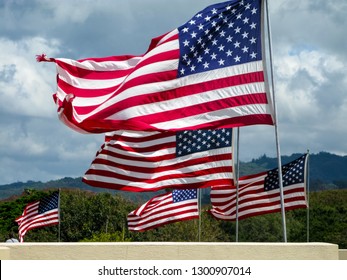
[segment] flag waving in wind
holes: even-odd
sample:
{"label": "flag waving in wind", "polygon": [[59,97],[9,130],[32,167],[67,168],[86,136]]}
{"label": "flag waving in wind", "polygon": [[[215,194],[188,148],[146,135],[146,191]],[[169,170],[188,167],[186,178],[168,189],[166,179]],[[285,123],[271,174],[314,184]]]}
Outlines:
{"label": "flag waving in wind", "polygon": [[175,222],[199,218],[197,191],[196,189],[192,189],[188,190],[174,190],[168,193],[156,196],[128,215],[128,229],[132,231],[144,231]]}
{"label": "flag waving in wind", "polygon": [[28,204],[25,208],[22,215],[16,219],[19,227],[19,232],[20,242],[24,242],[24,237],[28,230],[48,226],[59,224],[59,192],[54,192],[54,193],[38,201],[33,202]]}
{"label": "flag waving in wind", "polygon": [[[240,177],[239,182],[239,197],[238,214],[239,220],[254,216],[270,213],[281,212],[280,193],[278,179],[278,169],[274,169],[269,171],[253,175]],[[307,155],[304,155],[299,158],[287,164],[282,166],[283,174],[283,184],[284,202],[285,210],[290,210],[307,207],[306,196],[306,175]],[[211,190],[211,198],[212,208],[210,212],[216,219],[236,221],[236,187],[213,187]]]}
{"label": "flag waving in wind", "polygon": [[163,35],[153,39],[146,53],[139,56],[126,55],[76,60],[61,58],[48,58],[44,55],[37,57],[38,61],[50,61],[56,63],[58,76],[57,81],[58,88],[54,97],[58,110],[59,117],[66,125],[80,132],[99,133],[123,129],[144,131],[153,130],[160,131],[164,130],[177,131],[192,129],[206,129],[227,128],[258,124],[274,125],[272,105],[266,87],[262,42],[262,0],[232,0],[207,7],[181,26]]}
{"label": "flag waving in wind", "polygon": [[146,191],[156,191],[167,188],[182,189],[190,189],[214,186],[229,186],[233,181],[232,138],[232,129],[218,129],[216,130],[205,130],[174,132],[148,132],[126,131],[117,131],[107,138],[105,143],[97,154],[90,167],[84,176],[83,181],[89,185],[97,187],[141,192]]}

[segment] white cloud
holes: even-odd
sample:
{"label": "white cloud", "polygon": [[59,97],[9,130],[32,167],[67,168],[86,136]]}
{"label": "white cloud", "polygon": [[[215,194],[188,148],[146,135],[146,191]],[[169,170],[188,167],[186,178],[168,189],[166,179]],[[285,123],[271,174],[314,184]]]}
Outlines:
{"label": "white cloud", "polygon": [[39,53],[43,50],[47,50],[52,54],[57,52],[59,45],[57,40],[48,41],[38,37],[13,41],[8,39],[0,38],[0,70],[0,91],[1,101],[0,105],[1,111],[13,114],[32,116],[52,116],[55,110],[53,106],[52,98],[52,94],[55,90],[54,86],[55,76],[55,65],[38,64],[35,59],[35,55]]}

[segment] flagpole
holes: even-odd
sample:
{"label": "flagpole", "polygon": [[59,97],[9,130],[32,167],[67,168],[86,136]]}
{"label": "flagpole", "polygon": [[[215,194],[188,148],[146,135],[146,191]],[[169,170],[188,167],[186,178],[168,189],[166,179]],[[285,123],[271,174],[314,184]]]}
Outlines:
{"label": "flagpole", "polygon": [[240,130],[241,129],[237,128],[237,155],[236,153],[237,159],[237,166],[236,179],[235,177],[236,183],[236,242],[238,242],[239,232],[239,222],[238,218],[239,194],[239,172],[240,168],[239,159],[239,144]]}
{"label": "flagpole", "polygon": [[309,224],[310,215],[309,211],[310,203],[309,199],[311,198],[309,197],[310,191],[310,186],[309,169],[309,150],[307,150],[307,169],[306,173],[307,179],[307,191],[306,189],[307,195],[307,242],[309,242],[309,234],[310,234],[309,230],[310,222]]}
{"label": "flagpole", "polygon": [[287,242],[286,221],[284,200],[283,187],[282,169],[281,156],[279,140],[278,123],[277,114],[277,110],[275,94],[274,73],[273,58],[272,60],[273,55],[272,48],[272,39],[270,24],[269,6],[267,0],[264,0],[266,8],[267,26],[268,35],[269,53],[270,61],[271,81],[272,93],[274,109],[275,127],[276,146],[277,150],[278,167],[279,187],[280,191],[281,207],[282,220],[283,234],[283,238],[284,242]]}
{"label": "flagpole", "polygon": [[201,239],[201,217],[202,219],[201,210],[201,190],[199,187],[198,192],[198,201],[199,217],[198,233],[198,240],[200,243]]}
{"label": "flagpole", "polygon": [[58,228],[58,242],[62,241],[61,240],[61,228],[60,223],[61,225],[60,218],[60,200],[61,188],[59,188],[58,191],[58,221],[59,219]]}

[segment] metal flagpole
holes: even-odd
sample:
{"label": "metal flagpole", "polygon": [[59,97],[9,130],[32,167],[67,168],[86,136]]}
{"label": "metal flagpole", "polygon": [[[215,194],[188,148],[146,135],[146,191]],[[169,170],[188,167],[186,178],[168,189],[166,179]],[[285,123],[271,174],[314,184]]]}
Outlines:
{"label": "metal flagpole", "polygon": [[200,243],[201,239],[201,221],[202,217],[201,212],[201,190],[199,187],[198,192],[198,202],[199,218],[198,233],[198,240]]}
{"label": "metal flagpole", "polygon": [[60,218],[60,198],[61,190],[59,187],[58,192],[58,221],[59,219],[58,228],[58,242],[62,241],[61,240],[61,230],[60,223],[61,225]]}
{"label": "metal flagpole", "polygon": [[306,193],[307,191],[307,242],[309,242],[309,230],[310,222],[309,224],[310,215],[309,211],[310,205],[309,197],[310,191],[310,186],[309,169],[309,150],[307,150],[307,168],[306,172],[307,188]]}
{"label": "metal flagpole", "polygon": [[236,183],[236,242],[238,242],[239,238],[239,224],[238,215],[239,197],[239,172],[240,168],[239,159],[239,142],[240,130],[238,127],[237,130],[237,166],[236,179],[235,177]]}
{"label": "metal flagpole", "polygon": [[271,83],[273,99],[274,110],[275,126],[276,146],[277,150],[278,166],[279,187],[280,191],[281,207],[282,220],[283,234],[283,238],[284,242],[287,242],[286,222],[284,201],[283,186],[282,169],[281,156],[279,140],[278,123],[277,114],[277,110],[275,94],[274,73],[273,59],[272,44],[270,22],[270,18],[268,5],[268,1],[264,0],[266,8],[267,25],[268,37],[269,49],[270,63],[271,79]]}

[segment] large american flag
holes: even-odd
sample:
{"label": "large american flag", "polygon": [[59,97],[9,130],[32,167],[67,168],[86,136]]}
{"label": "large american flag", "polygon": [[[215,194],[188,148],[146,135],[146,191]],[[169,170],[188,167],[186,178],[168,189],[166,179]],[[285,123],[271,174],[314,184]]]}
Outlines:
{"label": "large american flag", "polygon": [[153,132],[115,131],[112,136],[107,137],[107,141],[98,152],[89,169],[83,177],[83,181],[91,186],[130,191],[156,191],[167,188],[180,189],[188,189],[215,186],[223,186],[232,184],[233,180],[232,137],[232,129],[219,129],[215,130],[204,130],[173,132]]}
{"label": "large american flag", "polygon": [[[238,219],[241,220],[249,217],[271,213],[280,212],[281,210],[280,194],[278,178],[278,169],[274,169],[270,171],[248,176],[240,177],[239,182],[239,194]],[[290,210],[307,207],[306,196],[306,169],[307,155],[304,155],[299,158],[287,164],[282,166],[284,201],[285,211]],[[236,197],[237,195],[235,187],[211,187],[211,198],[212,208],[210,212],[216,219],[236,221]]]}
{"label": "large american flag", "polygon": [[38,57],[38,61],[52,61],[56,63],[58,76],[57,81],[58,88],[54,98],[57,105],[59,118],[68,126],[78,131],[96,133],[112,131],[121,129],[146,131],[151,130],[169,130],[174,131],[192,129],[211,129],[236,127],[257,124],[274,125],[272,104],[266,86],[262,48],[262,0],[233,0],[209,6],[197,14],[182,26],[152,40],[147,52],[139,56],[126,55],[76,60],[61,58],[49,59],[44,56]]}
{"label": "large american flag", "polygon": [[175,222],[199,218],[199,214],[197,193],[197,189],[189,189],[187,190],[174,190],[168,193],[158,195],[153,198],[135,210],[128,214],[128,229],[132,231],[144,231]]}
{"label": "large american flag", "polygon": [[33,202],[28,204],[25,208],[22,215],[16,219],[19,227],[19,234],[20,242],[24,242],[24,237],[27,232],[32,229],[37,228],[59,224],[59,192],[54,192],[54,193],[38,201]]}

